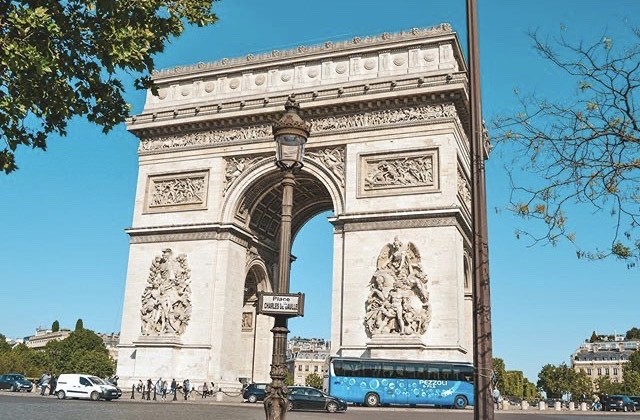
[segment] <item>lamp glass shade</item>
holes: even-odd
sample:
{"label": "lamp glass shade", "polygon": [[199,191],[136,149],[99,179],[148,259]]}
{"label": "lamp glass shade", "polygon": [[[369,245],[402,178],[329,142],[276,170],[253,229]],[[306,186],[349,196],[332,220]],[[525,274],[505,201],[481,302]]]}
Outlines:
{"label": "lamp glass shade", "polygon": [[285,168],[294,168],[303,166],[304,147],[307,139],[303,136],[292,134],[283,134],[275,136],[276,145],[276,159],[278,166]]}

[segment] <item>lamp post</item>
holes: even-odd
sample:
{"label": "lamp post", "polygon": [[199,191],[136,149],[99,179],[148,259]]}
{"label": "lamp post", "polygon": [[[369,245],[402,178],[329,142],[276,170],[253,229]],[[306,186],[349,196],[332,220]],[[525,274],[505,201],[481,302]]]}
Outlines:
{"label": "lamp post", "polygon": [[[293,192],[295,184],[295,172],[303,166],[304,147],[310,132],[311,124],[303,120],[299,114],[300,107],[295,100],[295,95],[291,95],[285,105],[285,114],[272,125],[273,133],[276,144],[276,164],[281,170],[283,174],[282,185],[283,189],[279,257],[279,271],[274,293],[285,294],[289,293],[291,241],[291,225],[293,201]],[[267,390],[267,394],[264,400],[264,406],[267,420],[285,420],[288,402],[287,397],[288,390],[284,382],[287,373],[286,360],[286,352],[288,328],[288,315],[274,315],[273,340],[273,349],[270,376],[272,381]]]}
{"label": "lamp post", "polygon": [[473,328],[473,350],[475,371],[474,378],[474,420],[494,420],[494,405],[491,397],[493,369],[490,295],[488,243],[488,224],[486,212],[486,194],[484,162],[485,158],[485,149],[481,105],[479,49],[476,0],[466,0],[469,65],[469,85],[471,130],[470,134],[472,193],[473,277]]}

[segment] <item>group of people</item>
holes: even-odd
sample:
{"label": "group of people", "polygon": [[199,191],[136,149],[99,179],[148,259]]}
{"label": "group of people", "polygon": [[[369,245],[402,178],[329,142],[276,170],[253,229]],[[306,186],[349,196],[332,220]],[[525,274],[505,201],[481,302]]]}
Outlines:
{"label": "group of people", "polygon": [[[184,380],[180,386],[174,377],[169,385],[166,379],[159,378],[155,383],[150,379],[147,379],[146,383],[140,380],[135,388],[138,393],[142,394],[142,398],[149,400],[151,399],[151,394],[154,393],[154,400],[158,394],[161,400],[166,400],[167,394],[169,393],[173,396],[173,400],[176,400],[178,391],[182,393],[184,401],[188,399],[192,392],[196,391],[195,387],[192,385],[189,379]],[[214,383],[210,381],[210,385],[205,381],[201,390],[201,398],[206,398],[209,396],[213,395]]]}
{"label": "group of people", "polygon": [[40,377],[36,383],[36,388],[40,386],[41,390],[40,395],[42,396],[49,395],[53,395],[55,391],[57,383],[57,377],[53,374],[47,373],[43,373]]}

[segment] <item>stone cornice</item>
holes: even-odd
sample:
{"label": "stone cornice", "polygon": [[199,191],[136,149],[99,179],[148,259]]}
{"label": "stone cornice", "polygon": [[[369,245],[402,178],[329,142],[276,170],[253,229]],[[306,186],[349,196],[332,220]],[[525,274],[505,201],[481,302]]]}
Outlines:
{"label": "stone cornice", "polygon": [[311,59],[319,55],[329,54],[333,55],[365,48],[372,45],[390,47],[400,42],[407,42],[446,35],[454,35],[451,25],[446,22],[435,26],[424,28],[413,28],[407,31],[392,33],[387,32],[374,36],[354,37],[350,40],[334,42],[330,41],[310,46],[301,45],[293,49],[277,50],[259,54],[248,54],[244,57],[226,58],[213,62],[200,62],[196,64],[185,66],[178,66],[173,68],[154,71],[152,80],[159,82],[177,77],[184,78],[189,76],[217,70],[229,71],[229,69],[250,65],[263,64],[267,65],[287,59]]}
{"label": "stone cornice", "polygon": [[254,239],[249,232],[235,225],[214,224],[194,224],[159,226],[155,226],[132,228],[127,229],[126,232],[130,237],[130,244],[143,243],[166,242],[204,240],[212,240],[229,239],[245,246]]}
{"label": "stone cornice", "polygon": [[[381,106],[397,106],[402,103],[421,102],[455,101],[459,109],[460,119],[464,122],[467,118],[468,87],[466,74],[461,72],[427,76],[412,75],[408,77],[359,82],[328,87],[317,87],[310,89],[296,91],[296,99],[301,103],[303,117],[350,112],[365,109],[374,109]],[[264,123],[271,125],[282,114],[283,106],[291,92],[273,92],[268,95],[257,95],[240,100],[233,98],[210,104],[189,104],[171,109],[160,109],[143,113],[128,119],[127,128],[142,139],[161,135],[234,127]]]}

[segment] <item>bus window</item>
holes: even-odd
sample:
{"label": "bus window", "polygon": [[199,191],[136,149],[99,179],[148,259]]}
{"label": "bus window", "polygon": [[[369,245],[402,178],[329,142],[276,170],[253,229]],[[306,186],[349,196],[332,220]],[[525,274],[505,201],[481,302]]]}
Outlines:
{"label": "bus window", "polygon": [[333,363],[334,368],[334,372],[335,376],[344,376],[344,362],[341,360],[334,360]]}
{"label": "bus window", "polygon": [[457,380],[457,379],[454,375],[452,366],[450,365],[443,365],[440,371],[440,379],[443,380]]}
{"label": "bus window", "polygon": [[440,379],[440,368],[437,366],[428,366],[427,371],[427,379],[432,380],[436,380]]}
{"label": "bus window", "polygon": [[382,366],[382,375],[380,375],[384,378],[393,378],[394,376],[394,366],[393,364],[383,363]]}
{"label": "bus window", "polygon": [[405,367],[405,377],[408,379],[420,379],[417,370],[418,370],[420,366],[415,364],[407,364]]}
{"label": "bus window", "polygon": [[400,379],[405,379],[406,377],[405,370],[405,366],[400,364],[395,366],[395,369],[393,377]]}
{"label": "bus window", "polygon": [[362,363],[362,368],[363,370],[362,375],[365,377],[371,377],[375,378],[381,376],[381,371],[382,371],[380,362],[371,361],[367,361]]}

